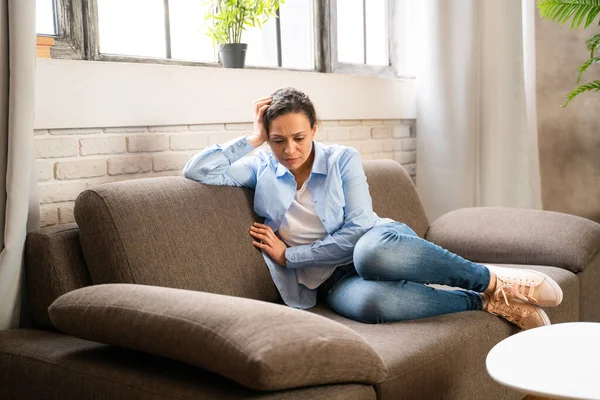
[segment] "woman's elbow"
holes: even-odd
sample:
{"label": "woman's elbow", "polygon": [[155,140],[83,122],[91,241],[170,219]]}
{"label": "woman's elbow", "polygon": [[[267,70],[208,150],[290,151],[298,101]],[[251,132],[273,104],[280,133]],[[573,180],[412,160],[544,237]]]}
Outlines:
{"label": "woman's elbow", "polygon": [[188,163],[183,170],[183,176],[188,179],[196,181],[202,183],[206,183],[209,179],[210,171],[204,168]]}
{"label": "woman's elbow", "polygon": [[186,165],[183,170],[183,176],[188,179],[195,180],[195,175],[190,168],[186,167],[188,166]]}
{"label": "woman's elbow", "polygon": [[197,175],[192,167],[191,166],[189,161],[184,167],[183,170],[183,176],[188,179],[195,180],[197,180]]}

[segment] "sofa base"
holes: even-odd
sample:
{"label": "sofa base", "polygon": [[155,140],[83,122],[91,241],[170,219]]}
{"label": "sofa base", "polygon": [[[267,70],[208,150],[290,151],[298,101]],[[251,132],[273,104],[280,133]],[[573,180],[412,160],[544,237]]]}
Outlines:
{"label": "sofa base", "polygon": [[19,329],[0,332],[0,400],[75,400],[88,399],[101,400],[218,399],[258,399],[262,400],[289,399],[333,399],[374,400],[376,396],[373,386],[357,384],[331,385],[273,392],[259,392],[245,388],[232,381],[192,366],[155,356],[46,331]]}

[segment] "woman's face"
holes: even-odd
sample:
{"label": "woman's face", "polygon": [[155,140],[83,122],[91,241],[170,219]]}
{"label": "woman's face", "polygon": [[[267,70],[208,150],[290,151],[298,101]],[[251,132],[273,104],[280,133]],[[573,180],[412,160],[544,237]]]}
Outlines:
{"label": "woman's face", "polygon": [[302,170],[308,167],[310,169],[313,165],[306,165],[310,158],[313,139],[316,132],[316,125],[311,128],[309,119],[304,113],[290,113],[279,116],[271,121],[270,125],[268,143],[277,161],[293,172],[298,170]]}

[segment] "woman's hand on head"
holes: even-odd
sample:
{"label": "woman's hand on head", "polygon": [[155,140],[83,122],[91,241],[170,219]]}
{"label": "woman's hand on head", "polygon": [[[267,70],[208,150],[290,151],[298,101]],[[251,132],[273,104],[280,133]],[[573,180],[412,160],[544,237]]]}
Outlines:
{"label": "woman's hand on head", "polygon": [[255,148],[261,145],[266,142],[268,138],[266,128],[264,125],[263,120],[264,113],[268,108],[273,100],[271,96],[266,97],[257,99],[254,103],[254,132],[252,136],[249,140],[252,145]]}
{"label": "woman's hand on head", "polygon": [[250,227],[249,233],[255,240],[251,243],[256,247],[265,251],[269,256],[279,264],[285,267],[286,265],[285,251],[287,247],[285,243],[278,238],[269,226],[255,222],[254,225]]}

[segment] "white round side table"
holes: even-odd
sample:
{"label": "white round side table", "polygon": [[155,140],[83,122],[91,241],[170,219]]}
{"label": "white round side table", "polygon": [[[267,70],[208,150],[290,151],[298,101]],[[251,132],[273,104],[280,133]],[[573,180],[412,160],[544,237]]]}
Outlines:
{"label": "white round side table", "polygon": [[487,373],[498,383],[528,394],[560,399],[600,399],[600,323],[574,322],[547,326],[520,332],[505,339],[494,346],[488,354],[486,361]]}

